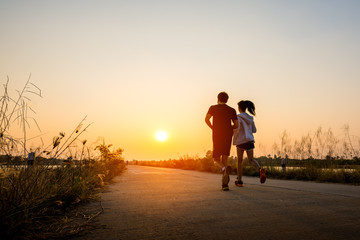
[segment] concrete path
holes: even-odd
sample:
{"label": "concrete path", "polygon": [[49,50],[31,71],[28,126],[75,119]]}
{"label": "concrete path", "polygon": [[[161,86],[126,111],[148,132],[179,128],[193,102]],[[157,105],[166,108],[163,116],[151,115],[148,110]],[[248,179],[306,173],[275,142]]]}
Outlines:
{"label": "concrete path", "polygon": [[111,184],[102,196],[104,211],[97,219],[105,228],[98,229],[77,239],[127,239],[239,239],[250,240],[254,239],[289,240],[299,239],[310,240],[327,240],[360,239],[360,187],[335,184],[326,184],[268,179],[265,184],[260,184],[258,178],[247,177],[243,178],[245,187],[239,188],[234,185],[235,176],[231,174],[230,191],[226,192],[221,191],[221,175],[194,171],[138,166],[128,166],[128,170],[115,179],[115,183]]}

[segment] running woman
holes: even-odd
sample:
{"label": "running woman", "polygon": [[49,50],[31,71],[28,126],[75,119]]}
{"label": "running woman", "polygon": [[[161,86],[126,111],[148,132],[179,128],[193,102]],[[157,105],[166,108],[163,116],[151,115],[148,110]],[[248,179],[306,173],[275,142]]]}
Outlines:
{"label": "running woman", "polygon": [[[260,182],[263,183],[266,181],[265,171],[253,157],[253,151],[255,147],[254,144],[255,140],[254,139],[253,133],[256,133],[257,130],[255,125],[253,116],[255,116],[255,107],[254,103],[248,100],[238,102],[238,109],[240,114],[237,115],[239,126],[234,132],[233,141],[233,145],[237,145],[237,155],[238,159],[237,164],[237,171],[238,179],[234,184],[239,187],[243,187],[242,174],[243,176],[243,167],[242,165],[243,161],[243,157],[244,151],[246,151],[248,160],[251,164],[259,169],[260,175]],[[247,109],[251,116],[246,111]]]}

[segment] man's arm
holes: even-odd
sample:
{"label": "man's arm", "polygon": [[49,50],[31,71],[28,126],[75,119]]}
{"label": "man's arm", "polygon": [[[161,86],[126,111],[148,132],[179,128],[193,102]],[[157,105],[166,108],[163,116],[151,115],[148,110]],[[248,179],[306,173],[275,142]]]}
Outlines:
{"label": "man's arm", "polygon": [[208,126],[212,129],[213,129],[213,126],[211,122],[210,121],[210,117],[211,119],[212,115],[208,113],[207,115],[206,113],[205,121]]}

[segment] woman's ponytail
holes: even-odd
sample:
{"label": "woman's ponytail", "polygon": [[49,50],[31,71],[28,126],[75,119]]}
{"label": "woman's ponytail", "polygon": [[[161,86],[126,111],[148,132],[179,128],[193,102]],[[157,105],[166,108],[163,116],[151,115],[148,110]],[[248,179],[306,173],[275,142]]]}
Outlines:
{"label": "woman's ponytail", "polygon": [[255,111],[255,107],[254,103],[248,100],[244,101],[246,102],[246,105],[248,110],[251,114],[255,116],[256,115]]}
{"label": "woman's ponytail", "polygon": [[238,103],[238,107],[244,112],[245,112],[247,108],[248,110],[251,114],[255,116],[256,115],[255,111],[255,107],[254,103],[248,100],[243,101],[243,100],[239,102]]}

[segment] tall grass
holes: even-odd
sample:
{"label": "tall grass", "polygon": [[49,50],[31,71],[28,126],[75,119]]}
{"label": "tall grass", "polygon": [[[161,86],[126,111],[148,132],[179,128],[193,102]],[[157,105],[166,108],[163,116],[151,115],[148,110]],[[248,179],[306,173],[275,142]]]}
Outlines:
{"label": "tall grass", "polygon": [[[68,221],[67,215],[68,211],[79,204],[96,199],[100,189],[126,168],[122,156],[123,149],[111,151],[108,145],[94,149],[100,152],[100,159],[91,157],[90,148],[86,146],[87,140],[80,141],[79,137],[85,132],[91,124],[84,125],[85,117],[68,137],[63,131],[53,138],[53,142],[43,149],[39,147],[36,151],[37,155],[33,166],[27,166],[26,155],[31,151],[27,149],[27,130],[30,126],[31,119],[37,125],[36,120],[27,113],[34,112],[29,106],[30,99],[28,95],[32,93],[41,97],[41,90],[30,82],[30,76],[22,90],[18,92],[18,97],[14,98],[10,97],[8,90],[9,78],[4,86],[4,93],[0,100],[0,214],[0,239],[43,239],[67,237],[78,233],[85,229],[81,226],[69,227],[63,227]],[[10,128],[16,121],[23,134],[23,139],[14,138],[10,133]],[[76,148],[81,141],[81,154],[74,158],[71,149]],[[56,165],[65,155],[70,157],[66,164]],[[87,157],[84,156],[87,151]]]}
{"label": "tall grass", "polygon": [[118,149],[111,151],[108,145],[100,153],[101,157],[97,160],[91,159],[86,159],[78,161],[68,161],[63,165],[45,164],[41,163],[53,163],[53,159],[42,159],[42,162],[36,161],[33,166],[19,165],[12,165],[12,171],[3,173],[0,177],[0,239],[9,239],[16,238],[20,236],[32,239],[43,239],[63,237],[76,234],[85,229],[85,227],[67,228],[65,232],[62,226],[67,223],[59,220],[67,216],[68,210],[80,204],[96,199],[99,192],[102,187],[124,171],[125,165],[122,155],[123,149]]}
{"label": "tall grass", "polygon": [[75,205],[81,202],[86,202],[94,198],[98,190],[103,187],[105,182],[109,182],[113,177],[120,174],[126,166],[122,160],[111,160],[109,161],[93,161],[83,166],[62,166],[54,168],[47,166],[37,166],[21,169],[9,176],[0,178],[0,226],[1,238],[6,239],[20,235],[24,235],[33,238],[41,238],[45,233],[49,234],[44,226],[44,222],[53,220],[55,215],[63,215],[67,208]]}
{"label": "tall grass", "polygon": [[[21,90],[17,92],[17,96],[15,97],[10,96],[8,88],[9,82],[9,77],[7,77],[7,82],[3,85],[4,89],[3,95],[0,98],[0,154],[9,154],[13,153],[20,147],[23,151],[24,158],[28,152],[27,149],[27,142],[28,138],[27,133],[27,129],[31,127],[32,123],[41,131],[39,126],[36,121],[34,117],[30,116],[31,114],[36,112],[30,107],[29,103],[31,102],[30,95],[33,95],[41,97],[41,90],[34,83],[30,82],[31,76],[30,74],[28,79]],[[18,139],[11,136],[10,131],[10,127],[16,122],[21,131],[23,136],[22,139]]]}
{"label": "tall grass", "polygon": [[351,134],[349,125],[345,124],[342,128],[344,133],[337,136],[336,137],[331,128],[324,130],[321,126],[317,128],[315,132],[310,132],[298,139],[291,139],[290,133],[285,130],[279,135],[279,141],[273,143],[271,151],[270,151],[260,144],[258,151],[263,155],[278,157],[287,157],[294,159],[355,159],[360,157],[360,137]]}

